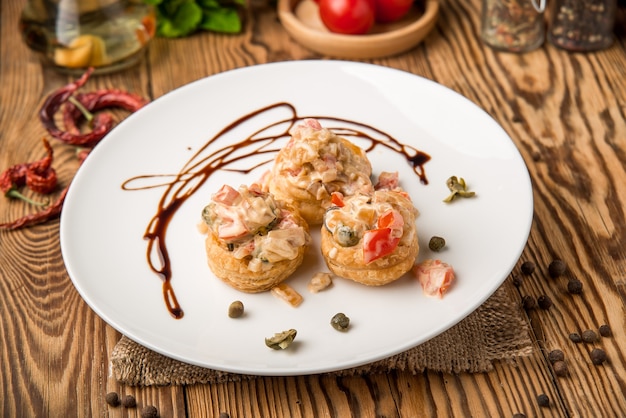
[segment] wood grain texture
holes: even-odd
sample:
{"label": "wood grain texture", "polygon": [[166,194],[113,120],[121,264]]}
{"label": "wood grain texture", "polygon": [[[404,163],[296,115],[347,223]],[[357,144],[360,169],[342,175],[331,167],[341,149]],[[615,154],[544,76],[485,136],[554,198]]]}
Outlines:
{"label": "wood grain texture", "polygon": [[[143,406],[156,405],[162,417],[217,417],[223,411],[234,417],[478,417],[487,416],[510,417],[519,412],[529,417],[614,417],[626,415],[626,246],[626,10],[620,6],[614,46],[598,53],[569,53],[548,45],[523,55],[499,53],[483,45],[479,38],[480,0],[442,0],[439,23],[422,44],[402,55],[366,61],[407,71],[436,81],[456,91],[484,109],[508,132],[526,161],[534,189],[534,221],[526,248],[512,274],[523,280],[516,290],[518,297],[547,295],[553,303],[549,309],[532,309],[526,312],[536,343],[535,353],[512,364],[497,364],[492,372],[480,374],[396,373],[341,378],[325,376],[270,377],[241,382],[209,385],[139,388],[121,386],[109,374],[108,356],[121,335],[101,320],[79,296],[66,273],[59,246],[58,220],[21,231],[0,231],[0,366],[4,371],[0,379],[0,416],[55,416],[106,417],[139,416]],[[182,39],[158,39],[153,42],[144,61],[136,68],[89,80],[89,88],[122,88],[154,99],[192,81],[235,68],[284,60],[331,58],[314,54],[296,43],[283,31],[272,7],[262,6],[252,12],[244,33],[237,35],[201,33]],[[41,138],[46,134],[36,115],[46,95],[72,79],[43,66],[24,45],[17,33],[17,21],[23,2],[0,0],[0,168],[42,157]],[[73,149],[55,141],[55,161],[62,187],[70,182],[78,166]],[[607,323],[614,334],[592,343],[573,343],[567,335],[597,328]],[[0,198],[0,222],[10,221],[34,209],[25,204]],[[108,391],[136,397],[138,408],[109,407],[103,398]],[[546,355],[553,349],[562,349],[570,375],[557,377]],[[559,258],[569,266],[564,276],[553,279],[546,272],[550,261]],[[599,367],[591,363],[590,352],[594,347],[606,350],[608,361]],[[580,295],[569,294],[566,283],[574,277],[584,284]],[[537,267],[533,275],[524,275],[519,268],[523,261],[533,261]],[[543,393],[550,397],[550,407],[539,407],[536,396]]]}

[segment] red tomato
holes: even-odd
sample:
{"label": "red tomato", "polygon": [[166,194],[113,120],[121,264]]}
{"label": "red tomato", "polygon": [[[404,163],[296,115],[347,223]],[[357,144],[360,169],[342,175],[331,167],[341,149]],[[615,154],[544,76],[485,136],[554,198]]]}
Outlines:
{"label": "red tomato", "polygon": [[399,19],[408,13],[413,3],[413,0],[374,0],[375,6],[375,21],[382,23],[388,23]]}
{"label": "red tomato", "polygon": [[396,248],[400,240],[400,237],[393,237],[391,228],[380,228],[377,229],[366,231],[363,237],[363,259],[366,264],[392,253]]}
{"label": "red tomato", "polygon": [[335,206],[339,207],[343,207],[345,204],[343,200],[343,196],[341,193],[337,192],[333,192],[331,195],[331,203]]}
{"label": "red tomato", "polygon": [[374,9],[374,0],[319,0],[319,10],[321,19],[325,26],[332,32],[344,34],[364,34],[368,32],[373,25],[375,20]]}

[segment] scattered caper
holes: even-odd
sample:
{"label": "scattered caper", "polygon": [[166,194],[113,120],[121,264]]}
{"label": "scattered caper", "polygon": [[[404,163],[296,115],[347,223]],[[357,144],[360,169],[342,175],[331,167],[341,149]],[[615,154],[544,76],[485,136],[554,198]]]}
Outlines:
{"label": "scattered caper", "polygon": [[349,328],[350,320],[345,314],[341,313],[337,313],[337,314],[333,316],[330,322],[332,327],[339,331],[345,331]]}
{"label": "scattered caper", "polygon": [[434,236],[430,238],[429,245],[430,250],[435,251],[433,252],[438,252],[444,248],[446,244],[445,239],[441,237],[437,236]]}
{"label": "scattered caper", "polygon": [[446,184],[451,193],[446,197],[443,201],[447,203],[452,202],[455,197],[471,197],[475,196],[475,192],[469,191],[467,190],[467,186],[463,178],[458,178],[455,176],[451,176],[446,182]]}
{"label": "scattered caper", "polygon": [[355,231],[351,228],[343,224],[341,224],[336,227],[334,234],[334,238],[338,244],[344,247],[350,247],[355,245],[359,242],[359,238]]}
{"label": "scattered caper", "polygon": [[238,300],[233,302],[229,305],[228,312],[228,316],[231,318],[238,318],[242,316],[244,312],[244,306],[242,302]]}
{"label": "scattered caper", "polygon": [[285,349],[291,345],[296,336],[297,332],[295,329],[289,329],[289,330],[274,334],[274,336],[269,338],[265,338],[265,344],[269,347],[276,350]]}

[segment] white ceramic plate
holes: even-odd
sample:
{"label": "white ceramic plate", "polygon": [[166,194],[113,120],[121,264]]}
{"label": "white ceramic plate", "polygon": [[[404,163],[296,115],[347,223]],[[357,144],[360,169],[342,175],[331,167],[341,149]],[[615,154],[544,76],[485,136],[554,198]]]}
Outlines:
{"label": "white ceramic plate", "polygon": [[[99,144],[77,174],[70,188],[61,218],[61,247],[68,272],[81,296],[98,315],[126,336],[160,353],[188,363],[231,372],[264,375],[292,375],[325,372],[361,365],[407,350],[443,332],[471,313],[501,285],[516,263],[526,243],[533,215],[532,189],[527,169],[513,142],[494,120],[464,97],[436,83],[405,72],[374,65],[339,61],[303,61],[276,63],[239,69],[199,80],[167,94],[126,119]],[[418,282],[409,274],[386,287],[366,287],[344,279],[335,279],[333,287],[314,295],[305,288],[313,273],[327,270],[318,251],[318,234],[303,266],[287,281],[306,299],[297,309],[269,294],[245,294],[232,289],[213,276],[205,261],[204,238],[197,229],[201,211],[212,194],[225,183],[236,186],[251,183],[269,168],[269,163],[248,172],[218,170],[177,211],[168,226],[165,243],[171,260],[173,289],[185,314],[182,319],[174,319],[164,304],[161,279],[149,267],[144,233],[166,193],[166,187],[144,187],[170,182],[212,137],[242,117],[278,102],[291,103],[299,116],[333,117],[370,125],[432,156],[425,168],[429,184],[421,184],[411,166],[400,155],[382,146],[369,153],[375,173],[399,170],[401,185],[408,191],[421,214],[417,221],[421,250],[418,259],[439,258],[455,267],[458,280],[442,300],[425,297]],[[213,142],[218,148],[238,142],[270,124],[292,116],[282,109],[260,113]],[[464,177],[477,197],[446,204],[441,201],[448,194],[446,179],[452,175]],[[286,350],[276,351],[265,346],[264,338],[293,327],[298,333],[295,344]],[[341,311],[351,318],[351,329],[343,334],[328,325],[332,316]],[[243,301],[247,314],[238,320],[227,317],[228,305],[235,300]],[[444,251],[432,254],[427,245],[432,235],[444,236],[448,244]],[[228,168],[243,170],[267,159],[269,155],[255,156]],[[122,190],[127,179],[142,177],[130,183],[136,190]],[[341,122],[321,120],[324,126],[343,126]]]}

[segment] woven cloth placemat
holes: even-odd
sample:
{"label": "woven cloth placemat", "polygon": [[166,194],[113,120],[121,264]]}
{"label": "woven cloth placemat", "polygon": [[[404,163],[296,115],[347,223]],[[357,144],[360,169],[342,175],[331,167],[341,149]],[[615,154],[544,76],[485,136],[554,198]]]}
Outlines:
{"label": "woven cloth placemat", "polygon": [[[358,367],[327,373],[327,375],[346,376],[370,373],[384,373],[395,370],[419,373],[427,369],[433,371],[451,373],[467,372],[471,373],[491,371],[495,361],[507,361],[514,362],[517,357],[530,355],[533,348],[527,323],[523,317],[519,301],[512,296],[506,286],[501,287],[483,304],[475,311],[453,327],[436,337],[418,346],[391,357]],[[132,386],[205,384],[250,379],[258,376],[236,374],[209,369],[181,362],[159,354],[123,336],[114,348],[111,357],[111,367],[113,375],[118,382]]]}

